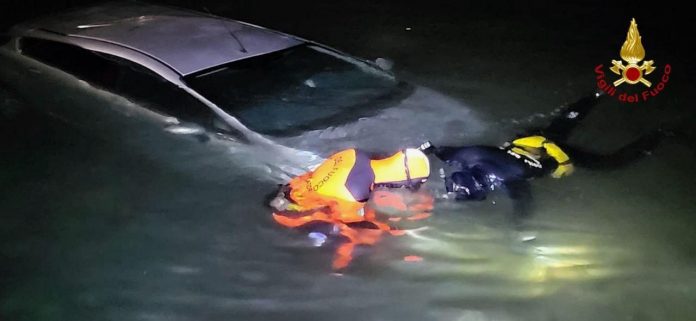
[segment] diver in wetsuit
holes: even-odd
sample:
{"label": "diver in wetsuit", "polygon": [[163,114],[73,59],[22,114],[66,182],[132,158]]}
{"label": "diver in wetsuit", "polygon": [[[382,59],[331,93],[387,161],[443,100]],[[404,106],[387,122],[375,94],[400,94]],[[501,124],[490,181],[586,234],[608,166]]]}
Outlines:
{"label": "diver in wetsuit", "polygon": [[514,220],[528,216],[532,199],[529,180],[535,178],[549,175],[555,178],[560,178],[571,174],[576,166],[597,169],[612,169],[636,160],[655,147],[660,138],[660,132],[650,133],[611,154],[599,155],[584,151],[565,143],[570,133],[600,100],[600,94],[587,97],[563,109],[558,117],[552,121],[550,125],[543,129],[536,129],[500,147],[487,146],[431,147],[425,152],[431,152],[448,165],[446,169],[442,169],[440,174],[444,181],[447,192],[454,194],[455,200],[484,200],[490,191],[499,189],[505,191],[514,202]]}

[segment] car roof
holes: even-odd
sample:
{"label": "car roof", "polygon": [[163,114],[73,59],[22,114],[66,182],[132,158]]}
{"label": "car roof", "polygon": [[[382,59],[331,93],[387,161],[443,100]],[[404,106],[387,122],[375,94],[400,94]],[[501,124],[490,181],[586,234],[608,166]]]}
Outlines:
{"label": "car roof", "polygon": [[22,30],[40,29],[73,37],[77,37],[112,43],[138,51],[160,61],[184,76],[213,67],[232,62],[285,49],[303,43],[300,39],[275,31],[252,25],[207,14],[180,9],[134,2],[112,2],[65,12],[37,19],[15,27]]}

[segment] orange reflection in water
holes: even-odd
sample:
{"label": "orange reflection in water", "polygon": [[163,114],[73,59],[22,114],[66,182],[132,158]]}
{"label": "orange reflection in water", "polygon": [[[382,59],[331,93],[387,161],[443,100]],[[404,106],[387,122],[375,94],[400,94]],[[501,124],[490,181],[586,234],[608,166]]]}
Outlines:
{"label": "orange reflection in water", "polygon": [[[292,228],[299,228],[307,225],[321,222],[332,225],[335,232],[342,239],[342,243],[336,248],[332,266],[334,271],[341,271],[348,267],[352,261],[355,247],[365,245],[373,245],[379,242],[384,235],[402,236],[406,231],[390,225],[403,220],[408,221],[420,220],[429,217],[433,207],[433,199],[428,193],[420,193],[415,197],[405,197],[403,191],[396,193],[385,190],[374,191],[370,205],[366,207],[364,203],[344,202],[333,200],[326,202],[322,207],[308,211],[279,213],[273,213],[273,218],[278,224]],[[381,215],[374,208],[389,208],[391,213],[398,213],[398,217],[392,215],[387,218],[381,219]]]}

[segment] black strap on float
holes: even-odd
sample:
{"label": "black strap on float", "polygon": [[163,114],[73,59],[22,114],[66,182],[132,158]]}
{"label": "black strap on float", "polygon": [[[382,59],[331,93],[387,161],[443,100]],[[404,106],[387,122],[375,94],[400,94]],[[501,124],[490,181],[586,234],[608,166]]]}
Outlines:
{"label": "black strap on float", "polygon": [[402,152],[404,156],[404,160],[405,172],[407,180],[408,187],[411,187],[412,185],[409,167],[408,168],[408,163],[407,150],[403,148]]}

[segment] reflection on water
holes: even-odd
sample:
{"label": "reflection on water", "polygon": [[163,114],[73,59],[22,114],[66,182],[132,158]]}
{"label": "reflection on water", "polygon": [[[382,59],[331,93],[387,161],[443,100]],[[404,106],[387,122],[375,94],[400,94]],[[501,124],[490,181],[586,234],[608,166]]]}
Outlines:
{"label": "reflection on water", "polygon": [[[320,319],[354,320],[356,311],[368,319],[433,320],[527,320],[550,319],[576,320],[632,318],[650,320],[658,318],[683,319],[695,311],[688,303],[695,288],[689,223],[694,221],[678,212],[693,206],[687,192],[657,192],[650,198],[632,183],[650,179],[656,170],[662,178],[676,178],[679,174],[651,159],[608,178],[581,171],[566,181],[542,180],[534,182],[536,215],[519,230],[511,228],[506,217],[511,205],[501,194],[483,203],[459,203],[438,199],[434,216],[401,237],[390,237],[373,247],[360,249],[351,269],[343,277],[329,273],[333,252],[330,243],[317,249],[306,235],[274,226],[262,201],[275,184],[253,178],[253,172],[229,175],[238,178],[225,183],[200,179],[205,176],[173,170],[137,153],[103,143],[58,122],[33,117],[20,123],[3,123],[3,129],[24,128],[22,133],[2,131],[10,153],[2,161],[2,255],[12,264],[2,264],[2,314],[12,316],[24,315],[26,319],[89,319],[96,314],[108,319],[158,320],[225,319]],[[422,261],[403,260],[410,255],[422,257]],[[669,144],[662,149],[668,155],[675,150]]]}

